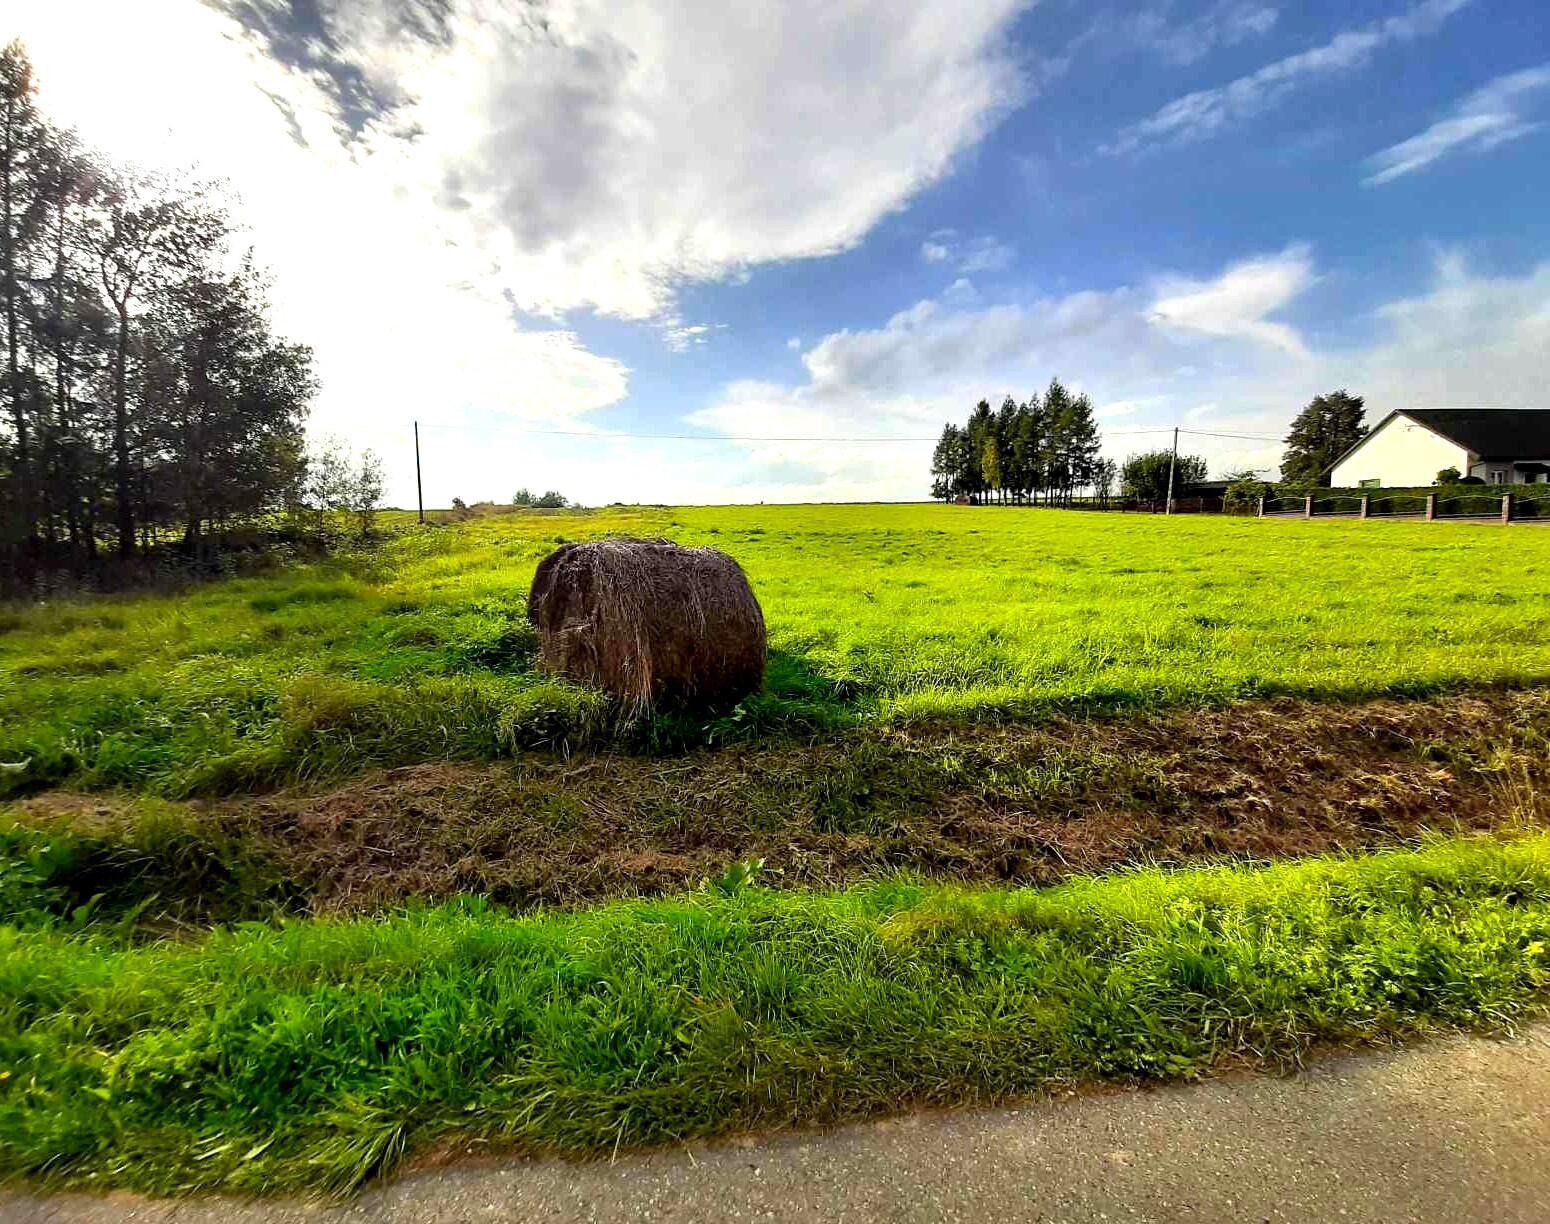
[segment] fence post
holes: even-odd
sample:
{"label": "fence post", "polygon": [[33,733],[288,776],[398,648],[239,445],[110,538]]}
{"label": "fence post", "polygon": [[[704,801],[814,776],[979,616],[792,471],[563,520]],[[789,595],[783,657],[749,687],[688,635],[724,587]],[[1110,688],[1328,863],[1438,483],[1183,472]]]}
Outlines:
{"label": "fence post", "polygon": [[1264,495],[1258,497],[1257,510],[1257,517],[1264,517],[1265,513],[1266,499]]}
{"label": "fence post", "polygon": [[1501,504],[1501,521],[1504,525],[1512,522],[1514,495],[1510,492],[1502,494]]}
{"label": "fence post", "polygon": [[1425,517],[1426,521],[1433,521],[1437,516],[1438,495],[1435,492],[1426,494],[1426,508]]}
{"label": "fence post", "polygon": [[1304,517],[1311,519],[1314,515],[1314,496],[1311,494],[1305,496]]}
{"label": "fence post", "polygon": [[1363,494],[1360,500],[1359,518],[1364,519],[1370,517],[1370,508],[1371,498],[1369,494]]}

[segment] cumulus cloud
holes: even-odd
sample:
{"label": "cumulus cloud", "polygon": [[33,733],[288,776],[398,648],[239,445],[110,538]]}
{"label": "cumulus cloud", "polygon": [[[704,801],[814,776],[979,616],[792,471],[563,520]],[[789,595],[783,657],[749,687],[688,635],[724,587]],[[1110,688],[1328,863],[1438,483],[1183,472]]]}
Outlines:
{"label": "cumulus cloud", "polygon": [[1482,153],[1535,132],[1546,126],[1543,121],[1530,119],[1526,108],[1550,95],[1550,63],[1497,77],[1461,101],[1451,114],[1417,135],[1377,153],[1367,160],[1372,173],[1363,180],[1365,185],[1377,186],[1420,170],[1453,153]]}
{"label": "cumulus cloud", "polygon": [[1362,67],[1384,46],[1413,40],[1437,31],[1448,17],[1468,5],[1473,0],[1424,0],[1410,9],[1361,28],[1339,32],[1326,43],[1272,63],[1223,86],[1191,92],[1168,103],[1148,117],[1121,130],[1113,140],[1099,147],[1102,153],[1117,156],[1141,151],[1155,146],[1199,141],[1258,116],[1304,85],[1321,78]]}
{"label": "cumulus cloud", "polygon": [[1243,261],[1209,282],[1168,281],[1152,309],[1154,318],[1166,326],[1222,337],[1244,337],[1302,357],[1306,351],[1300,338],[1290,327],[1267,318],[1299,296],[1314,280],[1310,249],[1305,246],[1294,246],[1277,255]]}
{"label": "cumulus cloud", "polygon": [[[883,436],[917,440],[858,448],[820,443],[748,445],[748,462],[767,465],[789,457],[826,472],[826,481],[805,495],[840,498],[920,496],[934,438],[944,420],[957,419],[981,396],[1027,395],[1059,373],[1093,396],[1107,418],[1166,411],[1179,384],[1178,368],[1192,364],[1208,372],[1202,380],[1224,388],[1253,373],[1296,367],[1304,358],[1251,333],[1275,305],[1272,294],[1246,292],[1247,268],[1307,257],[1297,250],[1230,268],[1213,282],[1169,281],[1151,286],[1084,291],[1017,304],[980,305],[948,295],[918,302],[875,329],[832,333],[803,354],[807,377],[800,385],[747,381],[732,384],[711,404],[687,417],[689,423],[726,434],[828,438]],[[1158,304],[1191,295],[1211,307],[1179,308],[1195,325],[1163,322]],[[1127,420],[1112,440],[1119,456],[1136,445],[1123,441],[1150,423]],[[1247,327],[1230,327],[1226,317],[1231,302],[1241,304]],[[1213,397],[1223,402],[1243,402],[1225,392]]]}
{"label": "cumulus cloud", "polygon": [[[1022,80],[1004,41],[1009,21],[1029,0],[976,0],[955,6],[912,6],[906,13],[882,0],[736,5],[684,0],[619,5],[605,0],[557,0],[541,9],[486,0],[335,0],[319,4],[321,40],[362,85],[351,104],[379,109],[351,135],[354,155],[392,166],[403,190],[434,201],[472,231],[522,309],[564,311],[582,306],[633,319],[660,314],[682,282],[725,277],[760,263],[829,254],[854,245],[878,220],[945,173],[953,160],[1024,96]],[[260,0],[230,6],[272,53],[280,54]]]}
{"label": "cumulus cloud", "polygon": [[1358,349],[1314,349],[1291,328],[1267,319],[1317,280],[1311,252],[1297,247],[1233,264],[1209,280],[1164,279],[1150,286],[1091,290],[1014,305],[956,307],[945,299],[919,302],[875,329],[834,333],[805,354],[807,378],[800,383],[738,382],[688,420],[727,435],[890,436],[923,440],[871,446],[751,444],[742,448],[746,463],[768,465],[789,458],[825,473],[823,483],[805,486],[807,498],[902,498],[923,496],[932,441],[944,420],[959,420],[978,398],[1031,392],[1057,373],[1088,392],[1099,407],[1108,453],[1115,459],[1156,444],[1175,422],[1205,433],[1186,437],[1190,451],[1207,456],[1214,471],[1276,468],[1290,417],[1313,395],[1343,385],[1365,394],[1374,420],[1396,406],[1467,404],[1542,405],[1546,352],[1550,352],[1550,262],[1520,277],[1480,277],[1455,253],[1440,258],[1425,292],[1388,303],[1375,312],[1376,340]]}
{"label": "cumulus cloud", "polygon": [[947,261],[951,255],[951,249],[942,242],[928,239],[921,246],[921,258],[929,263],[941,263]]}

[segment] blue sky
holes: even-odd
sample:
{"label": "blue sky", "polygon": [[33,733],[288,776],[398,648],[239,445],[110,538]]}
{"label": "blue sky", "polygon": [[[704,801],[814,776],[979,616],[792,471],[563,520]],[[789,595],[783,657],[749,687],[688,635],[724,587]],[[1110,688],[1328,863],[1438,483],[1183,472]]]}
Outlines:
{"label": "blue sky", "polygon": [[1159,442],[1175,423],[1214,467],[1274,467],[1288,419],[1313,394],[1343,386],[1367,396],[1372,419],[1405,404],[1550,405],[1550,19],[1541,0],[1141,0],[1129,3],[993,0],[901,6],[888,0],[501,4],[488,0],[136,0],[21,0],[20,29],[42,76],[44,105],[114,155],[200,168],[229,182],[260,257],[274,269],[276,324],[315,347],[324,385],[312,426],[384,453],[394,501],[413,498],[409,421],[422,421],[430,502],[508,496],[517,486],[556,487],[588,503],[917,498],[927,488],[928,439],[980,397],[1024,396],[1056,375],[1093,395],[1114,458]]}

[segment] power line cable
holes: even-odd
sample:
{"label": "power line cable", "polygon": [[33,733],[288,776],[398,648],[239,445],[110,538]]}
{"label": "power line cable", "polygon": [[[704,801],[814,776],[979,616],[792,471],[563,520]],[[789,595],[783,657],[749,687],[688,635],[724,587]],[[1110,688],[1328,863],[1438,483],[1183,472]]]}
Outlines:
{"label": "power line cable", "polygon": [[[939,441],[939,435],[862,436],[683,434],[612,431],[557,430],[500,427],[502,432],[531,436],[579,437],[600,440],[666,440],[700,442],[806,443],[922,443]],[[1180,434],[1260,441],[1281,441],[1277,436],[1198,430],[1179,427]],[[1108,437],[1140,436],[1171,433],[1173,426],[1121,430],[1099,430],[1102,435]],[[436,424],[432,428],[457,430],[477,427]]]}

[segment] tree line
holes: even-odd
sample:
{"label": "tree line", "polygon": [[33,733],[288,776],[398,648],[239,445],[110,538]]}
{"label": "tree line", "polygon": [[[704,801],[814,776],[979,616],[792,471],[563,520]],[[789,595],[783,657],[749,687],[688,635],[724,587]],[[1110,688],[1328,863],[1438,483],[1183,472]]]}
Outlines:
{"label": "tree line", "polygon": [[[1119,466],[1099,456],[1099,438],[1091,403],[1085,395],[1073,396],[1056,378],[1045,393],[1020,404],[1008,396],[996,412],[982,399],[963,426],[947,424],[932,454],[932,496],[942,500],[1037,502],[1069,505],[1079,489],[1089,490],[1096,502],[1107,503],[1116,486],[1125,501],[1164,505],[1171,491],[1176,498],[1207,480],[1207,463],[1204,457],[1161,449],[1131,455]],[[1280,486],[1296,488],[1328,486],[1332,463],[1367,435],[1364,400],[1342,389],[1315,397],[1293,420],[1281,466]],[[1244,500],[1276,487],[1251,470],[1228,473],[1224,482]],[[1438,473],[1438,483],[1463,479],[1453,472]]]}
{"label": "tree line", "polygon": [[276,336],[268,321],[267,283],[211,188],[110,165],[38,112],[32,68],[19,42],[0,49],[0,318],[3,365],[0,374],[0,588],[27,589],[41,572],[103,577],[152,550],[175,548],[197,557],[211,547],[211,535],[278,509],[332,504],[366,514],[381,493],[381,468],[369,454],[357,462],[333,444],[309,467],[302,427],[316,386],[311,350]]}
{"label": "tree line", "polygon": [[1042,394],[1034,393],[1024,403],[1007,396],[997,411],[985,399],[978,402],[964,425],[946,424],[931,459],[932,497],[945,500],[1069,503],[1078,489],[1091,488],[1099,497],[1108,497],[1118,473],[1113,462],[1100,457],[1100,438],[1091,401],[1085,394],[1073,395],[1056,378]]}

